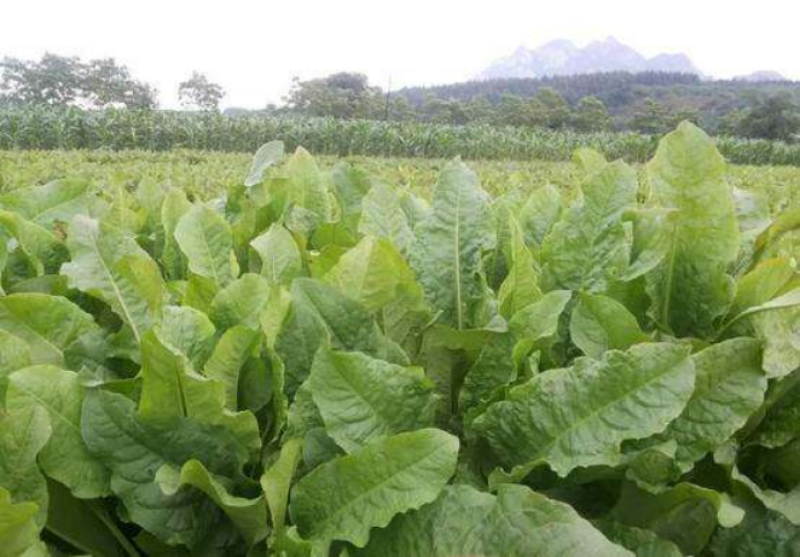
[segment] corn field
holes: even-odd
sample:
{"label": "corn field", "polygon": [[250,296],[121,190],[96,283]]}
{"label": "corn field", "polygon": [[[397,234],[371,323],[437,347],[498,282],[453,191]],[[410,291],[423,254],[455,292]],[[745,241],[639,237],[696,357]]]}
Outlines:
{"label": "corn field", "polygon": [[[560,161],[569,160],[576,149],[589,146],[601,152],[608,158],[642,163],[653,155],[658,138],[630,132],[579,133],[568,131],[474,125],[460,126],[406,122],[279,117],[259,115],[231,116],[214,113],[195,113],[121,110],[87,111],[72,109],[27,108],[0,110],[0,149],[9,150],[99,149],[120,150],[136,149],[163,151],[179,148],[228,152],[251,152],[265,142],[280,138],[290,150],[300,145],[319,155],[430,158],[451,158],[457,156],[472,160],[531,160]],[[728,160],[739,164],[762,165],[800,165],[800,146],[776,142],[735,138],[718,138],[718,146]]]}

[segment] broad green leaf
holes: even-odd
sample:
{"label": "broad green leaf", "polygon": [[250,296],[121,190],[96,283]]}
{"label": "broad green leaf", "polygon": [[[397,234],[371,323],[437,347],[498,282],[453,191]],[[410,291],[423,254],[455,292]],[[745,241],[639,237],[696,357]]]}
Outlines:
{"label": "broad green leaf", "polygon": [[783,293],[796,275],[790,260],[783,258],[775,258],[762,261],[753,269],[737,281],[736,292],[729,315],[737,316],[749,310],[766,304]]}
{"label": "broad green leaf", "polygon": [[226,385],[219,380],[205,378],[190,370],[184,355],[166,345],[162,344],[154,334],[148,333],[143,339],[141,347],[142,355],[142,389],[137,417],[149,423],[160,424],[169,423],[177,418],[189,417],[200,423],[221,425],[227,428],[240,444],[242,451],[250,453],[260,449],[259,432],[255,417],[249,412],[235,413],[226,409]]}
{"label": "broad green leaf", "polygon": [[610,298],[603,296],[580,293],[577,305],[572,312],[570,323],[570,335],[572,340],[584,354],[598,360],[607,350],[618,349],[624,350],[635,344],[648,341],[649,337],[642,331],[635,317],[620,303]]}
{"label": "broad green leaf", "polygon": [[555,289],[587,290],[591,292],[603,292],[607,290],[610,282],[627,270],[629,255],[622,219],[624,211],[635,202],[638,184],[635,171],[621,162],[607,164],[591,174],[583,186],[584,199],[581,205],[571,208],[553,228],[542,244],[541,259],[543,263],[542,280],[545,291]]}
{"label": "broad green leaf", "polygon": [[[245,361],[238,375],[237,408],[242,411],[248,410],[256,415],[272,401],[275,403],[271,405],[271,418],[278,410],[286,396],[283,390],[282,370],[279,360],[271,349],[260,350],[261,342],[256,339],[254,355]],[[266,435],[262,436],[262,440],[271,441],[270,431],[276,433],[284,424],[278,420],[272,420]],[[263,357],[255,357],[259,354],[263,354]]]}
{"label": "broad green leaf", "polygon": [[244,183],[246,187],[251,188],[262,181],[268,169],[282,160],[284,156],[284,145],[282,141],[274,140],[262,145],[255,154],[252,161],[249,173]]}
{"label": "broad green leaf", "polygon": [[83,442],[80,431],[80,419],[85,389],[80,383],[77,373],[42,364],[20,370],[10,376],[6,402],[8,411],[12,413],[41,408],[47,412],[52,429],[52,435],[38,456],[39,465],[47,475],[67,486],[76,497],[87,499],[103,497],[110,495],[108,471],[102,464],[90,455]]}
{"label": "broad green leaf", "polygon": [[521,227],[524,232],[525,241],[527,245],[540,247],[545,238],[560,217],[562,209],[560,192],[556,187],[548,184],[533,191],[520,209],[518,216]]}
{"label": "broad green leaf", "polygon": [[354,557],[382,557],[388,555],[411,557],[479,556],[487,557],[634,557],[632,553],[612,543],[568,505],[550,499],[523,486],[503,484],[496,495],[480,492],[467,485],[447,486],[435,502],[396,518],[387,528],[375,531],[366,549],[355,552]]}
{"label": "broad green leaf", "polygon": [[330,197],[326,181],[313,158],[304,148],[298,147],[294,154],[290,157],[286,165],[286,173],[291,182],[290,201],[306,211],[319,221],[326,221],[330,219],[332,210]]}
{"label": "broad green leaf", "polygon": [[66,487],[59,483],[51,480],[47,484],[49,499],[48,514],[46,528],[49,533],[68,543],[82,553],[98,557],[117,557],[124,553],[131,556],[139,555],[137,548],[122,534],[112,517],[113,510],[101,500],[84,500],[75,498]]}
{"label": "broad green leaf", "polygon": [[348,541],[361,548],[369,541],[370,529],[386,527],[395,515],[416,509],[435,500],[454,472],[459,446],[458,439],[440,430],[426,429],[397,435],[370,445],[354,454],[338,458],[319,467],[299,481],[292,491],[290,512],[301,536],[311,541],[324,552],[333,540]]}
{"label": "broad green leaf", "polygon": [[670,248],[670,232],[677,212],[673,209],[657,207],[638,207],[626,211],[623,218],[626,223],[630,223],[633,239],[631,246],[630,263],[624,274],[620,277],[622,281],[631,281],[646,274],[659,265],[665,258]]}
{"label": "broad green leaf", "polygon": [[489,401],[496,391],[512,383],[517,377],[517,371],[513,359],[513,351],[516,341],[513,335],[507,333],[495,337],[492,341],[485,344],[478,357],[468,371],[464,379],[459,395],[459,408],[462,413],[482,403]]}
{"label": "broad green leaf", "polygon": [[[800,288],[760,306],[762,310],[768,309],[770,311],[760,311],[752,315],[751,319],[758,337],[764,339],[764,367],[769,378],[780,378],[789,374],[800,366],[800,308],[796,305],[800,298]],[[786,307],[780,307],[785,303],[792,303]],[[771,304],[771,308],[764,307]]]}
{"label": "broad green leaf", "polygon": [[732,437],[761,406],[767,385],[767,379],[761,367],[761,347],[757,340],[746,338],[738,338],[710,346],[693,356],[696,370],[695,390],[682,414],[669,425],[663,436],[677,440],[676,460],[688,469],[697,461]]}
{"label": "broad green leaf", "polygon": [[91,198],[87,195],[88,181],[77,179],[65,179],[52,181],[40,186],[35,186],[17,189],[0,197],[0,206],[17,213],[26,219],[46,228],[50,228],[56,222],[67,223],[71,221],[73,217],[79,214],[89,214],[90,210]]}
{"label": "broad green leaf", "polygon": [[397,190],[400,200],[401,207],[407,218],[410,226],[412,230],[423,220],[429,216],[432,209],[427,200],[413,193],[406,187],[400,190]]}
{"label": "broad green leaf", "polygon": [[527,306],[515,314],[509,323],[509,328],[516,337],[522,339],[539,339],[551,336],[555,334],[559,318],[571,298],[571,291],[552,291],[544,295],[540,300]]}
{"label": "broad green leaf", "polygon": [[248,359],[253,356],[260,339],[260,333],[241,325],[236,325],[225,332],[215,347],[214,351],[204,367],[204,376],[217,380],[225,385],[226,399],[226,407],[231,410],[236,410],[238,406],[238,395],[240,374]]}
{"label": "broad green leaf", "polygon": [[687,555],[698,555],[707,544],[718,525],[728,529],[740,523],[744,517],[744,511],[730,502],[726,494],[688,483],[681,483],[657,493],[652,493],[639,489],[629,483],[624,485],[621,496],[609,517],[630,526],[651,530],[660,537],[672,541]]}
{"label": "broad green leaf", "polygon": [[726,166],[712,139],[692,124],[684,121],[676,131],[662,139],[655,157],[648,165],[647,173],[656,200],[662,207],[675,208],[677,212],[669,234],[671,243],[665,259],[648,277],[650,294],[653,300],[653,314],[661,328],[680,336],[690,335],[703,336],[712,334],[716,320],[727,308],[733,297],[732,279],[725,272],[735,260],[739,249],[739,235],[731,186],[725,182]]}
{"label": "broad green leaf", "polygon": [[491,250],[484,255],[483,268],[487,284],[495,291],[499,288],[507,276],[512,263],[513,255],[511,243],[511,220],[514,216],[520,202],[521,192],[514,190],[491,201],[491,208],[496,239],[495,243]]}
{"label": "broad green leaf", "polygon": [[398,347],[382,336],[371,314],[361,305],[331,286],[316,280],[301,278],[294,281],[291,291],[292,302],[289,313],[276,340],[275,347],[286,367],[288,393],[294,393],[310,372],[314,356],[321,344],[329,342],[332,348],[343,350],[356,350],[397,363],[403,363],[406,358]]}
{"label": "broad green leaf", "polygon": [[415,241],[411,249],[411,264],[432,306],[441,313],[441,321],[458,329],[472,327],[471,311],[485,294],[477,277],[481,269],[482,252],[491,248],[495,241],[488,196],[480,186],[476,175],[459,161],[454,161],[444,168],[434,191],[432,212],[415,227]]}
{"label": "broad green leaf", "polygon": [[16,336],[25,341],[30,346],[31,363],[63,365],[65,360],[65,352],[84,335],[95,333],[98,329],[91,316],[63,297],[51,296],[43,294],[25,293],[0,297],[0,329]]}
{"label": "broad green leaf", "polygon": [[267,509],[265,500],[263,496],[251,499],[235,496],[230,493],[225,480],[210,473],[199,460],[189,460],[179,469],[175,468],[169,464],[165,464],[158,470],[155,480],[165,494],[169,496],[175,496],[183,486],[190,486],[202,492],[221,509],[230,520],[242,536],[249,547],[264,539],[267,534]]}
{"label": "broad green leaf", "polygon": [[796,438],[800,438],[800,372],[796,371],[791,375],[774,383],[767,395],[767,401],[763,410],[764,414],[754,435],[753,441],[766,447],[777,448],[786,445]]}
{"label": "broad green leaf", "polygon": [[7,490],[0,487],[0,557],[43,557],[48,555],[46,547],[39,539],[39,534],[41,526],[37,524],[35,518],[39,510],[38,504],[31,502],[23,502],[15,503]]}
{"label": "broad green leaf", "polygon": [[418,349],[419,337],[430,322],[433,316],[431,309],[422,295],[418,283],[415,283],[411,289],[404,288],[397,292],[397,296],[381,310],[379,318],[382,324],[382,328],[387,337],[398,344],[409,353],[413,353]]}
{"label": "broad green leaf", "polygon": [[233,239],[230,227],[221,215],[207,205],[197,204],[187,213],[180,220],[175,228],[174,235],[181,250],[185,255],[188,261],[188,267],[191,272],[211,280],[219,287],[223,287],[229,284],[239,273],[239,269],[233,249]]}
{"label": "broad green leaf", "polygon": [[324,423],[312,395],[310,382],[306,381],[300,387],[295,394],[290,408],[289,409],[287,428],[285,435],[285,439],[301,439],[313,429],[324,429]]}
{"label": "broad green leaf", "polygon": [[509,329],[518,340],[514,350],[513,358],[516,366],[533,350],[546,348],[554,342],[558,331],[559,321],[571,298],[571,291],[555,290],[543,295],[541,299],[525,307],[516,313],[509,323]]}
{"label": "broad green leaf", "polygon": [[8,375],[17,370],[31,365],[31,359],[30,350],[28,344],[21,339],[5,331],[0,330],[0,413],[4,405],[7,380]]}
{"label": "broad green leaf", "polygon": [[260,317],[261,330],[266,340],[266,344],[269,348],[274,349],[275,342],[289,313],[292,301],[290,293],[283,286],[272,287],[268,302]]}
{"label": "broad green leaf", "polygon": [[[296,527],[291,527],[277,534],[270,547],[274,551],[282,557],[311,557],[313,549],[312,544],[307,541],[302,539],[297,532]],[[347,557],[344,552],[340,556]]]}
{"label": "broad green leaf", "polygon": [[434,325],[427,330],[423,340],[423,350],[435,350],[443,348],[455,352],[463,351],[469,361],[475,358],[485,345],[489,343],[498,336],[508,332],[508,327],[506,322],[498,316],[480,328],[458,330],[446,325]]}
{"label": "broad green leaf", "polygon": [[110,204],[102,214],[103,221],[119,229],[127,231],[133,234],[137,234],[141,232],[146,222],[146,216],[145,211],[139,208],[133,195],[122,182],[116,182],[109,185],[104,188],[104,194],[111,200]]}
{"label": "broad green leaf", "polygon": [[361,200],[362,210],[358,229],[361,234],[385,239],[392,243],[401,253],[406,254],[413,240],[413,234],[408,219],[401,206],[400,197],[394,189],[386,185],[378,183],[373,186]]}
{"label": "broad green leaf", "polygon": [[131,329],[136,340],[160,318],[164,295],[164,286],[158,266],[134,240],[109,226],[102,226],[96,221],[86,216],[77,216],[69,224],[67,244],[73,259],[61,267],[61,274],[67,276],[70,286],[105,301]]}
{"label": "broad green leaf", "polygon": [[272,519],[273,527],[279,531],[283,529],[288,503],[289,492],[301,455],[302,442],[298,439],[290,439],[282,445],[279,457],[263,474],[260,479],[260,483],[265,495]]}
{"label": "broad green leaf", "polygon": [[156,335],[161,342],[181,352],[195,368],[199,369],[212,353],[215,340],[215,328],[206,315],[189,307],[165,306],[161,324],[155,328]]}
{"label": "broad green leaf", "polygon": [[331,180],[344,217],[348,220],[355,219],[355,225],[362,211],[362,200],[369,192],[373,186],[373,180],[369,173],[344,161],[336,164],[331,171]]}
{"label": "broad green leaf", "polygon": [[758,261],[761,257],[766,256],[772,251],[773,246],[776,246],[781,238],[790,233],[800,229],[800,207],[795,206],[788,208],[777,216],[769,227],[756,239],[755,246],[754,260]]}
{"label": "broad green leaf", "polygon": [[160,181],[145,178],[138,183],[135,193],[139,205],[145,212],[145,230],[153,235],[153,238],[156,242],[164,240],[161,237],[162,231],[162,209],[166,193],[164,186]]}
{"label": "broad green leaf", "polygon": [[719,335],[730,330],[752,334],[762,339],[764,343],[764,365],[769,377],[775,378],[787,375],[800,366],[800,302],[800,280],[791,262],[784,258],[762,260],[754,269],[739,279],[735,298],[726,323],[722,326]]}
{"label": "broad green leaf", "polygon": [[4,232],[9,236],[15,239],[17,245],[16,250],[24,256],[33,272],[33,276],[38,276],[48,273],[55,273],[63,261],[68,260],[68,252],[62,241],[54,234],[39,225],[25,219],[16,213],[0,210],[0,233]]}
{"label": "broad green leaf", "polygon": [[154,333],[147,333],[141,342],[141,357],[142,363],[140,374],[142,381],[142,390],[139,403],[138,415],[146,420],[157,422],[169,421],[176,417],[188,417],[187,387],[186,383],[190,380],[187,376],[188,361],[184,355],[174,348],[162,343]]}
{"label": "broad green leaf", "polygon": [[186,278],[187,261],[176,241],[175,231],[181,218],[191,210],[192,206],[182,189],[170,188],[166,194],[162,206],[161,220],[163,229],[164,244],[162,250],[161,261],[164,267],[166,277],[173,279]]}
{"label": "broad green leaf", "polygon": [[35,522],[40,528],[44,526],[47,514],[48,498],[45,480],[37,464],[37,456],[48,441],[52,432],[47,413],[43,408],[33,407],[0,417],[0,486],[9,492],[14,503],[31,502],[36,508]]}
{"label": "broad green leaf", "polygon": [[180,302],[184,308],[193,308],[205,314],[210,313],[213,300],[220,288],[212,279],[191,273],[182,289]]}
{"label": "broad green leaf", "polygon": [[742,312],[734,318],[734,321],[760,313],[775,310],[780,310],[800,306],[800,286],[787,292],[777,296],[759,305],[750,307]]}
{"label": "broad green leaf", "polygon": [[667,423],[681,413],[693,392],[695,370],[686,348],[668,343],[639,344],[624,352],[613,350],[606,353],[600,361],[579,360],[571,368],[548,370],[509,392],[508,399],[491,405],[485,414],[474,422],[475,429],[488,443],[498,463],[510,470],[510,478],[520,478],[535,467],[546,463],[563,478],[575,468],[599,465],[617,465],[620,461],[620,445],[623,440],[644,438],[662,431]]}
{"label": "broad green leaf", "polygon": [[136,419],[134,403],[121,395],[102,391],[89,391],[86,396],[81,417],[82,435],[90,452],[111,470],[111,489],[124,506],[129,518],[168,544],[184,544],[191,547],[203,541],[209,531],[219,525],[220,513],[214,503],[199,491],[180,491],[172,496],[164,493],[155,481],[157,471],[165,464],[179,467],[189,460],[198,459],[212,473],[233,478],[239,473],[244,457],[230,433],[222,426],[201,424],[187,418],[177,418],[159,428]]}
{"label": "broad green leaf", "polygon": [[278,223],[270,225],[270,229],[250,242],[251,247],[255,250],[261,261],[260,274],[271,284],[277,284],[290,285],[292,280],[302,273],[302,261],[301,254],[296,242],[291,233]]}
{"label": "broad green leaf", "polygon": [[606,158],[601,153],[594,149],[590,148],[578,148],[573,154],[572,159],[573,163],[577,166],[584,175],[588,176],[602,169],[607,162]]}
{"label": "broad green leaf", "polygon": [[388,241],[367,236],[354,247],[344,254],[325,276],[324,280],[335,286],[342,292],[362,304],[371,311],[377,311],[399,297],[404,296],[421,299],[422,293],[413,273],[403,258]]}
{"label": "broad green leaf", "polygon": [[333,247],[346,249],[355,245],[356,239],[354,232],[350,231],[345,220],[341,220],[342,216],[336,215],[341,219],[333,222],[324,222],[319,224],[312,234],[308,242],[311,249],[320,250],[333,248]]}
{"label": "broad green leaf", "polygon": [[256,274],[248,273],[236,279],[217,293],[213,300],[211,307],[211,317],[221,331],[239,325],[243,325],[253,330],[258,330],[260,326],[260,317],[269,300],[271,291],[270,283],[264,278]]}
{"label": "broad green leaf", "polygon": [[322,279],[333,267],[338,261],[342,255],[347,252],[348,248],[337,245],[327,245],[322,247],[320,251],[316,253],[310,253],[308,261],[309,273],[312,278],[317,279]]}
{"label": "broad green leaf", "polygon": [[509,225],[510,229],[511,261],[511,267],[507,276],[500,288],[498,295],[500,306],[500,312],[505,318],[510,319],[521,309],[539,300],[542,294],[539,284],[539,272],[535,270],[533,257],[525,242],[522,232],[516,219],[511,215]]}
{"label": "broad green leaf", "polygon": [[353,453],[365,445],[398,433],[432,426],[436,401],[434,384],[424,376],[423,368],[398,366],[357,352],[339,352],[323,347],[317,352],[309,379],[313,398],[320,412],[328,434],[348,453]]}

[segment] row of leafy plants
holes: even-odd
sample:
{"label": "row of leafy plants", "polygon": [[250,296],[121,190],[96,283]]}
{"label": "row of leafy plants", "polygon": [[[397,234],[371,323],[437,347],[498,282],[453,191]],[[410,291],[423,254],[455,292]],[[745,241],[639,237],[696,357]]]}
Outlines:
{"label": "row of leafy plants", "polygon": [[415,557],[474,555],[505,557],[564,556],[796,555],[800,538],[800,284],[791,238],[800,223],[797,207],[771,217],[753,197],[726,184],[724,161],[707,135],[687,123],[662,141],[641,185],[634,170],[591,151],[578,151],[582,199],[564,207],[557,189],[516,190],[492,200],[466,165],[456,159],[443,170],[430,203],[343,163],[324,174],[302,148],[287,158],[282,143],[268,143],[257,152],[249,176],[218,199],[188,199],[183,191],[143,182],[139,190],[92,190],[76,179],[15,190],[0,197],[2,294],[0,309],[0,555],[193,555]]}
{"label": "row of leafy plants", "polygon": [[[569,160],[576,149],[589,147],[599,151],[611,160],[621,158],[631,162],[645,162],[654,154],[658,141],[656,137],[634,133],[608,132],[582,133],[534,128],[518,128],[476,124],[461,126],[426,123],[316,118],[273,117],[264,115],[230,116],[215,113],[193,113],[123,110],[89,111],[34,107],[0,110],[0,149],[129,149],[168,150],[179,148],[251,153],[263,143],[280,138],[291,151],[300,145],[319,155],[349,156],[353,155],[429,158],[451,158],[457,156],[474,160]],[[718,139],[718,145],[726,159],[739,164],[772,165],[800,165],[800,146],[779,142],[723,137]]]}

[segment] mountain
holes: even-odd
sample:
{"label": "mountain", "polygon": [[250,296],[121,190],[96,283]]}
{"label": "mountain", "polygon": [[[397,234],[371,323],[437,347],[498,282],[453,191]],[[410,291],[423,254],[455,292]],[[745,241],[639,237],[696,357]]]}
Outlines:
{"label": "mountain", "polygon": [[660,54],[651,58],[647,58],[632,48],[621,43],[612,36],[602,41],[593,41],[581,49],[568,40],[554,40],[535,49],[520,47],[509,56],[496,60],[478,75],[478,79],[521,78],[623,71],[635,73],[649,71],[680,73],[702,74],[685,54]]}
{"label": "mountain", "polygon": [[779,73],[774,71],[758,71],[750,74],[738,76],[733,78],[736,81],[740,81],[752,83],[784,82],[789,81],[786,77]]}

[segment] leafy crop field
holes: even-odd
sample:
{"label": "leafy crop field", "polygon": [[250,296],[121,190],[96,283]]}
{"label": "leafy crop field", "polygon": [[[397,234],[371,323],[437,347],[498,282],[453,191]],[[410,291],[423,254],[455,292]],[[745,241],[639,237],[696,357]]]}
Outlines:
{"label": "leafy crop field", "polygon": [[[247,154],[184,150],[164,152],[140,151],[0,151],[0,192],[36,185],[67,177],[86,179],[90,188],[103,189],[121,187],[134,192],[142,182],[154,181],[164,185],[182,189],[190,196],[205,198],[221,195],[226,189],[238,185],[250,167],[252,156]],[[556,186],[567,199],[573,199],[578,192],[579,170],[574,162],[536,161],[471,161],[467,164],[479,177],[482,187],[494,197],[519,189],[528,192],[548,184]],[[429,200],[440,171],[449,163],[444,159],[427,159],[381,158],[354,156],[343,158],[323,156],[317,158],[318,166],[326,172],[342,161],[368,173],[372,179],[392,185],[406,186],[417,195]],[[755,193],[775,211],[800,204],[800,168],[788,166],[762,166],[728,165],[726,175],[731,185]],[[645,181],[644,166],[635,165],[641,180]]]}
{"label": "leafy crop field", "polygon": [[387,557],[478,556],[515,557],[796,555],[800,547],[800,280],[797,267],[800,219],[796,175],[785,169],[727,167],[711,138],[689,123],[662,139],[654,158],[639,168],[581,149],[570,164],[479,163],[398,160],[316,160],[303,148],[287,154],[281,142],[266,143],[253,158],[199,153],[3,153],[0,213],[0,555]]}

